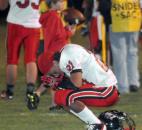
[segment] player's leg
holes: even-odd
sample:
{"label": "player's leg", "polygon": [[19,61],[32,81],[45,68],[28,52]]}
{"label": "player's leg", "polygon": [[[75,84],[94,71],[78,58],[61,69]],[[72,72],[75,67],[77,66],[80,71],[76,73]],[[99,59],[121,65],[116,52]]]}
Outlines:
{"label": "player's leg", "polygon": [[128,69],[127,67],[128,73],[128,78],[130,90],[131,92],[135,92],[139,90],[138,89],[140,85],[139,78],[138,63],[138,34],[139,36],[138,32],[129,32],[131,33],[126,33],[128,34],[127,37],[127,42],[128,50],[127,61],[128,65],[127,63]]}
{"label": "player's leg", "polygon": [[7,42],[7,58],[6,75],[6,79],[7,87],[5,92],[5,90],[0,94],[1,98],[6,98],[11,99],[13,98],[14,90],[13,90],[15,85],[17,74],[17,67],[19,56],[20,49],[21,45],[22,35],[23,34],[19,33],[19,29],[22,28],[18,25],[8,23]]}
{"label": "player's leg", "polygon": [[[119,97],[119,94],[117,88],[114,86],[99,88],[92,88],[91,85],[87,85],[82,86],[81,90],[74,92],[69,93],[67,97],[68,101],[68,105],[70,109],[70,113],[71,112],[78,117],[83,121],[87,123],[88,121],[89,126],[88,130],[92,129],[95,130],[96,128],[100,129],[106,129],[101,123],[101,122],[95,115],[95,114],[90,111],[87,107],[88,106],[106,107],[114,104],[118,101]],[[96,125],[91,125],[91,124],[95,124]],[[105,128],[100,128],[103,127]]]}
{"label": "player's leg", "polygon": [[7,75],[6,79],[7,85],[6,92],[3,91],[3,94],[0,96],[4,98],[12,99],[14,94],[14,89],[17,76],[17,65],[12,65],[8,64],[6,68],[6,75]]}
{"label": "player's leg", "polygon": [[51,107],[50,105],[49,110],[51,110],[51,111],[56,107],[56,103],[54,101],[54,96],[55,98],[54,94],[55,96],[55,91],[51,88],[50,87],[51,100]]}
{"label": "player's leg", "polygon": [[93,124],[99,124],[102,122],[91,112],[93,111],[90,111],[84,103],[77,100],[73,103],[72,103],[68,106],[70,110],[70,112],[77,116],[78,117],[86,123]]}
{"label": "player's leg", "polygon": [[114,72],[118,81],[118,88],[121,94],[129,93],[128,75],[127,68],[127,53],[126,38],[126,34],[124,33],[115,33],[110,31],[110,39],[112,54],[113,62],[113,66]]}
{"label": "player's leg", "polygon": [[[70,95],[70,99],[69,102],[73,102],[73,100],[78,100],[82,101],[85,105],[89,106],[102,107],[107,107],[115,104],[119,99],[119,93],[116,87],[115,86],[111,86],[109,87],[93,88],[89,88],[87,89],[82,87],[82,91],[81,89],[78,96],[78,93],[73,94],[75,95]],[[71,97],[75,96],[75,98],[74,99]]]}
{"label": "player's leg", "polygon": [[51,88],[50,87],[51,100],[51,106],[49,107],[49,111],[53,112],[57,112],[58,110],[58,112],[63,110],[63,107],[56,104],[55,101],[55,93],[56,91]]}
{"label": "player's leg", "polygon": [[29,62],[31,63],[27,63],[26,66],[26,78],[27,88],[27,92],[31,92],[32,93],[34,89],[35,84],[37,77],[37,67],[35,62]]}
{"label": "player's leg", "polygon": [[28,29],[25,28],[25,32],[29,33],[28,34],[28,35],[24,41],[24,42],[25,58],[24,56],[25,60],[26,68],[26,76],[27,88],[26,93],[32,93],[34,89],[36,80],[37,78],[37,70],[36,59],[37,53],[39,42],[39,33],[40,35],[39,29],[30,29],[26,28]]}
{"label": "player's leg", "polygon": [[63,106],[70,112],[79,118],[83,121],[88,125],[88,130],[96,130],[94,129],[102,130],[106,130],[106,126],[102,124],[100,120],[97,117],[84,103],[79,101],[80,100],[75,100],[75,101],[71,103],[67,102],[69,101],[69,96],[73,94],[75,92],[71,90],[58,90],[60,91],[56,91],[55,96],[55,103],[56,101],[57,105],[61,105]]}

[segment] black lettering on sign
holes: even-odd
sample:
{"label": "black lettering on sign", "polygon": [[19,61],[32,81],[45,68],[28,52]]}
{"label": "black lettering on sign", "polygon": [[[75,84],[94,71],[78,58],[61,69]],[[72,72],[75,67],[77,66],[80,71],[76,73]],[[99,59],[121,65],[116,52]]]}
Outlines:
{"label": "black lettering on sign", "polygon": [[116,16],[122,18],[122,19],[131,18],[136,18],[137,16],[136,15],[136,11],[140,9],[138,8],[140,8],[138,3],[134,2],[133,3],[127,2],[123,3],[117,4],[119,3],[113,3],[112,6],[112,11],[115,12]]}

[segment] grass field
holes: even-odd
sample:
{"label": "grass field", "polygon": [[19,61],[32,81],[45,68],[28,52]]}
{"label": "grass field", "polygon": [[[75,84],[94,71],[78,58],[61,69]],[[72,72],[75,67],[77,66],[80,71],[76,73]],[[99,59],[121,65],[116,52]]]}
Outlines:
{"label": "grass field", "polygon": [[[85,124],[80,121],[80,120],[68,113],[63,111],[59,113],[55,113],[49,112],[48,107],[49,109],[50,103],[50,95],[48,91],[47,90],[47,94],[45,94],[41,97],[41,101],[38,110],[33,112],[29,111],[26,107],[25,100],[25,72],[23,62],[23,57],[21,54],[20,66],[19,64],[18,75],[18,79],[16,83],[15,94],[14,99],[10,101],[6,101],[0,100],[0,130],[85,130]],[[142,130],[142,88],[140,88],[139,92],[135,93],[131,93],[126,95],[122,95],[119,102],[115,105],[113,107],[103,108],[91,108],[95,114],[96,113],[98,115],[103,111],[110,109],[115,109],[129,113],[134,120],[135,120],[137,129],[135,130]],[[5,76],[6,57],[5,36],[6,29],[5,25],[0,25],[0,91],[4,89],[5,87]],[[84,46],[88,46],[86,44],[87,40],[86,38],[82,38],[77,34],[73,39],[73,41],[77,41],[79,43],[83,43]],[[142,49],[140,46],[140,60],[139,67],[141,76],[142,78]]]}

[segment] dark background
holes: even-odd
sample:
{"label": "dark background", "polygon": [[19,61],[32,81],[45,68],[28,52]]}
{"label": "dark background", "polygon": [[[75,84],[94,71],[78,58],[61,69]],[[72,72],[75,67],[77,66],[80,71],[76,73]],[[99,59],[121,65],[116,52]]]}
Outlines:
{"label": "dark background", "polygon": [[9,8],[8,6],[8,8],[2,11],[0,11],[0,18],[5,18],[7,15]]}

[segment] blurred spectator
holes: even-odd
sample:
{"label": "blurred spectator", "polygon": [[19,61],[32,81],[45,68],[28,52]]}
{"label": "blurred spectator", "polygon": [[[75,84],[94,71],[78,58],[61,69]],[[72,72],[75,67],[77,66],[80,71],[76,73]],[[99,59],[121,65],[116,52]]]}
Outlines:
{"label": "blurred spectator", "polygon": [[[39,56],[44,50],[44,43],[43,30],[41,26],[40,33],[40,42],[38,50],[37,54],[38,53]],[[40,13],[42,14],[48,11],[49,8],[47,4],[46,0],[40,0],[39,9]]]}
{"label": "blurred spectator", "polygon": [[[38,49],[37,54],[38,57],[44,50],[44,43],[43,30],[41,26],[40,31],[40,40]],[[39,10],[41,14],[47,12],[49,8],[47,4],[46,0],[40,0],[39,9]],[[38,70],[37,84],[40,84],[41,80],[42,73]]]}
{"label": "blurred spectator", "polygon": [[139,34],[139,43],[142,47],[142,29]]}
{"label": "blurred spectator", "polygon": [[[44,44],[44,52],[48,51],[48,50],[52,51],[56,51],[61,49],[65,44],[69,42],[70,37],[75,33],[75,26],[70,25],[66,26],[61,17],[61,11],[64,10],[64,0],[53,0],[47,5],[51,6],[49,10],[41,15],[40,20],[40,24],[41,22],[43,30]],[[58,39],[58,43],[57,45],[57,41]]]}
{"label": "blurred spectator", "polygon": [[105,34],[105,30],[107,33],[108,29],[108,26],[110,22],[110,13],[107,12],[110,11],[110,1],[108,0],[109,1],[104,0],[98,1],[100,0],[84,0],[84,2],[82,6],[83,6],[84,10],[86,10],[85,13],[87,18],[87,22],[85,23],[88,23],[89,32],[90,48],[92,51],[99,55],[101,55],[102,47],[102,42],[104,42],[107,40],[105,39],[104,38]]}
{"label": "blurred spectator", "polygon": [[102,14],[101,16],[99,9],[98,11],[99,5],[99,1],[97,0],[93,0],[92,15],[92,17],[90,21],[89,32],[90,45],[90,49],[95,53],[99,55],[101,55],[102,43],[102,25],[103,21]]}
{"label": "blurred spectator", "polygon": [[6,90],[2,91],[1,95],[1,98],[12,99],[13,97],[15,84],[17,77],[18,59],[19,61],[20,49],[22,45],[24,48],[24,58],[26,70],[26,79],[27,87],[26,94],[31,93],[34,89],[35,84],[37,76],[37,67],[35,62],[36,60],[36,55],[39,42],[39,31],[41,24],[40,26],[39,19],[40,16],[39,11],[39,1],[35,0],[31,1],[27,0],[22,2],[17,0],[3,0],[4,3],[8,5],[8,1],[10,5],[10,8],[7,19],[8,24],[7,31],[8,29],[7,36],[7,58],[6,77],[6,81],[7,85]]}
{"label": "blurred spectator", "polygon": [[6,22],[6,18],[9,10],[9,6],[7,7],[3,10],[0,10],[0,24],[5,23]]}
{"label": "blurred spectator", "polygon": [[84,0],[68,0],[68,7],[73,7],[81,11],[81,12],[85,12],[84,11],[82,7],[82,4]]}
{"label": "blurred spectator", "polygon": [[110,27],[110,37],[111,45],[113,60],[113,65],[115,74],[118,80],[118,85],[120,93],[129,93],[129,91],[134,92],[138,91],[138,89],[140,85],[139,79],[138,62],[138,53],[137,55],[138,49],[138,36],[141,24],[141,14],[142,0],[134,0],[130,1],[124,0],[122,1],[112,0],[111,14],[112,16],[112,24]]}
{"label": "blurred spectator", "polygon": [[81,35],[84,36],[88,35],[89,33],[89,28],[88,30],[89,26],[89,23],[92,17],[93,4],[93,0],[83,0],[82,6],[84,15],[86,19],[85,23],[81,30]]}
{"label": "blurred spectator", "polygon": [[0,0],[0,11],[5,10],[7,8],[8,4],[8,3],[3,0]]}
{"label": "blurred spectator", "polygon": [[[47,51],[55,52],[61,50],[61,49],[65,44],[69,43],[69,41],[70,37],[74,34],[76,29],[74,25],[69,25],[65,26],[65,22],[64,24],[62,17],[61,19],[61,12],[64,10],[65,6],[65,0],[51,0],[53,1],[48,1],[48,5],[50,9],[46,12],[42,14],[40,18],[40,22],[42,25],[43,30],[44,44],[44,53],[49,52]],[[54,108],[55,107],[56,109],[56,103],[55,105],[54,100],[52,97],[52,104],[50,109]],[[54,96],[54,92],[52,89],[51,94],[53,98]]]}

